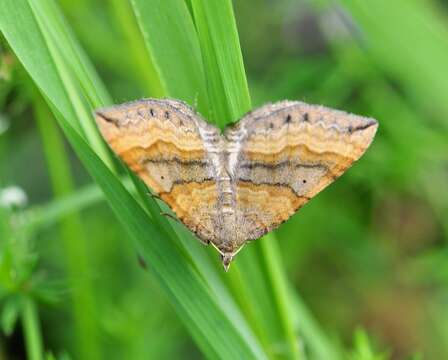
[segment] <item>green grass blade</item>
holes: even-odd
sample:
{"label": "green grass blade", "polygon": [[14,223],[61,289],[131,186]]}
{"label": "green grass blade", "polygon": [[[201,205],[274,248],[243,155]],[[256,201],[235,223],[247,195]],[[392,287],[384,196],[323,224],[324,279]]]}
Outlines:
{"label": "green grass blade", "polygon": [[100,202],[105,201],[104,195],[99,187],[95,184],[91,184],[77,190],[71,194],[53,200],[47,204],[42,204],[36,205],[24,211],[23,218],[26,219],[24,225],[31,231],[39,232],[43,229],[54,226],[60,219],[75,212],[80,211]]}
{"label": "green grass blade", "polygon": [[151,57],[146,49],[145,42],[137,23],[133,9],[129,1],[118,0],[114,0],[110,3],[118,26],[122,31],[126,38],[131,55],[130,59],[133,63],[137,72],[136,77],[138,80],[142,89],[146,91],[151,97],[162,97],[165,95],[165,91],[162,85],[158,74],[155,68]]}
{"label": "green grass blade", "polygon": [[[75,331],[77,342],[78,355],[84,359],[100,359],[99,335],[98,324],[95,320],[95,295],[89,274],[88,253],[86,247],[86,236],[79,213],[72,212],[69,216],[60,217],[60,229],[61,247],[70,287],[73,287],[72,298],[74,315]],[[68,158],[61,134],[51,114],[43,101],[38,95],[34,104],[35,116],[41,136],[49,174],[55,199],[66,196],[74,191],[74,185]]]}
{"label": "green grass blade", "polygon": [[198,41],[190,14],[184,1],[176,0],[131,0],[147,47],[165,90],[167,96],[183,100],[192,105],[197,104],[197,108],[204,116],[208,115],[208,103],[201,56]]}
{"label": "green grass blade", "polygon": [[[165,1],[161,7],[161,1],[148,1],[144,2],[135,0],[133,3],[143,32],[154,63],[164,65],[158,67],[159,72],[162,79],[172,76],[172,66],[176,72],[181,71],[180,75],[170,83],[165,82],[167,94],[171,95],[180,88],[188,95],[185,99],[181,93],[179,98],[189,101],[192,94],[197,94],[198,80],[192,81],[186,76],[182,62],[186,61],[191,63],[193,74],[198,77],[205,92],[205,84],[202,80],[202,64],[196,32],[189,11],[183,2],[177,1]],[[187,250],[194,258],[211,287],[219,296],[221,305],[240,329],[250,336],[251,332],[239,310],[237,309],[225,288],[210,271],[209,261],[204,258],[205,250],[199,250],[197,244],[192,243],[191,236],[181,237]],[[200,112],[205,115],[208,113],[207,108],[201,107],[201,95],[198,99]],[[173,33],[173,29],[178,29],[181,25],[185,34]],[[183,60],[173,63],[172,51],[176,51],[176,58]],[[170,42],[171,52],[167,53],[166,42]],[[189,48],[188,55],[183,52],[184,48]],[[159,39],[161,33],[164,40]]]}
{"label": "green grass blade", "polygon": [[[274,236],[270,234],[269,238],[262,239],[244,249],[237,260],[237,268],[231,271],[230,285],[238,299],[254,330],[262,340],[265,347],[271,357],[282,358],[301,358],[297,338],[289,314],[291,304],[288,294],[284,270],[277,254]],[[237,119],[251,108],[250,98],[232,5],[230,1],[214,1],[192,0],[192,7],[203,56],[206,76],[208,82],[211,107],[215,113],[213,115],[218,124],[222,127],[231,121]],[[247,299],[258,299],[255,303]],[[246,296],[240,296],[243,291]]]}
{"label": "green grass blade", "polygon": [[[282,266],[281,259],[278,247],[278,240],[274,233],[271,233],[264,236],[263,241],[259,244],[263,254],[264,265],[266,272],[269,287],[272,291],[273,301],[276,307],[278,318],[284,335],[290,347],[290,355],[296,358],[303,357],[299,349],[298,344],[299,339],[295,332],[294,325],[291,318],[292,309],[293,305],[289,295],[288,288],[289,285],[286,278],[286,273],[284,267]],[[296,328],[300,331],[300,326]]]}
{"label": "green grass blade", "polygon": [[231,1],[214,1],[192,0],[192,6],[201,47],[207,79],[209,86],[210,101],[216,110],[213,115],[216,119],[217,123],[222,127],[228,123],[237,120],[243,114],[251,109],[251,102],[244,67],[235,19]]}
{"label": "green grass blade", "polygon": [[[211,73],[213,76],[206,76],[207,88],[210,101],[209,104],[209,112],[208,120],[222,129],[232,116],[224,95],[225,91],[220,72],[216,65],[217,63],[217,59],[213,47],[210,34],[207,25],[199,28],[198,35],[201,47],[203,61],[207,74]],[[200,22],[196,19],[205,17],[202,7],[196,6],[194,12],[195,10],[196,25],[200,26]]]}
{"label": "green grass blade", "polygon": [[[111,166],[112,164],[107,148],[102,140],[100,135],[92,118],[91,106],[88,105],[89,100],[93,106],[104,105],[102,101],[107,101],[106,96],[102,100],[99,94],[104,92],[98,79],[92,75],[90,76],[87,63],[81,61],[82,55],[75,55],[75,50],[78,46],[74,43],[73,39],[60,18],[52,0],[29,0],[28,2],[40,29],[66,91],[73,105],[74,110],[77,116],[73,120],[78,119],[79,123],[84,134],[101,158]],[[97,92],[92,85],[96,82],[96,87],[102,90]],[[65,38],[61,34],[66,34]]]}
{"label": "green grass blade", "polygon": [[[361,27],[362,33],[366,36],[360,39],[368,42],[367,51],[378,65],[387,72],[393,74],[406,88],[407,92],[414,100],[432,113],[440,111],[448,115],[448,103],[445,98],[448,91],[448,83],[445,77],[440,75],[440,69],[445,69],[448,62],[448,31],[441,12],[437,13],[430,2],[411,0],[399,0],[393,1],[381,0],[373,2],[358,0],[346,0],[341,3],[350,13]],[[440,121],[441,125],[446,125],[446,121]]]}
{"label": "green grass blade", "polygon": [[[49,55],[42,63],[42,50],[40,47],[46,45],[39,30],[30,7],[27,2],[21,1],[16,3],[12,1],[0,1],[0,29],[8,42],[11,44],[13,39],[14,49],[16,54],[32,76],[34,81],[42,91],[46,93],[48,97],[54,100],[57,105],[60,112],[67,118],[75,118],[75,112],[72,104],[65,91],[64,86],[58,73],[54,71],[54,63]],[[75,129],[80,130],[78,123],[74,123]],[[30,45],[35,44],[35,46]]]}
{"label": "green grass blade", "polygon": [[320,327],[318,323],[299,295],[293,289],[289,289],[292,295],[290,297],[293,303],[291,316],[297,329],[299,329],[303,337],[308,348],[308,353],[312,354],[312,359],[341,360],[342,356],[338,347],[333,344]]}
{"label": "green grass blade", "polygon": [[111,103],[110,97],[103,84],[83,50],[79,44],[54,0],[39,0],[34,7],[34,11],[40,11],[39,17],[45,20],[45,24],[47,25],[56,44],[62,44],[60,49],[63,52],[65,61],[69,63],[74,71],[79,82],[90,103],[93,107],[99,107]]}
{"label": "green grass blade", "polygon": [[24,329],[25,339],[25,345],[27,353],[28,359],[33,360],[42,360],[44,355],[43,350],[41,328],[38,315],[37,309],[35,304],[32,299],[28,298],[22,298],[22,325]]}
{"label": "green grass blade", "polygon": [[[55,199],[48,203],[40,205],[35,205],[28,209],[24,210],[22,216],[25,221],[24,227],[31,231],[37,232],[41,230],[55,225],[63,217],[79,211],[81,211],[101,202],[106,201],[104,194],[96,184],[89,184],[67,195]],[[120,180],[129,192],[133,189],[132,185],[128,178]]]}

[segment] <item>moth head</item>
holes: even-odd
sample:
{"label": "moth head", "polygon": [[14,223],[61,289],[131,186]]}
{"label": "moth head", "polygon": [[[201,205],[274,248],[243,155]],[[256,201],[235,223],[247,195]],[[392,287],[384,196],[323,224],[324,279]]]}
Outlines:
{"label": "moth head", "polygon": [[231,253],[225,253],[221,255],[222,262],[225,270],[227,272],[231,262],[232,261],[235,254]]}
{"label": "moth head", "polygon": [[227,248],[226,249],[220,248],[216,246],[212,243],[219,252],[221,255],[221,260],[225,270],[227,272],[230,266],[230,264],[234,258],[242,248],[243,248],[244,244],[238,246],[238,247],[231,250]]}
{"label": "moth head", "polygon": [[213,241],[209,243],[220,253],[223,266],[226,272],[227,272],[230,266],[230,264],[239,251],[243,248],[244,244],[240,245],[233,244],[228,242],[227,243],[223,243],[220,245],[216,245]]}

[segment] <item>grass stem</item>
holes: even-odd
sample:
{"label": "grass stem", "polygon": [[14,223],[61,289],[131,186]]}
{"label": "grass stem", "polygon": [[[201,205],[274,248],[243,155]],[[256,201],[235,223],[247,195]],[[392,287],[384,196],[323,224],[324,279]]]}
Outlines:
{"label": "grass stem", "polygon": [[43,360],[43,349],[41,331],[38,314],[35,303],[32,299],[28,297],[24,297],[22,307],[22,322],[24,334],[27,356],[29,360]]}
{"label": "grass stem", "polygon": [[290,308],[291,306],[286,277],[281,261],[276,238],[273,233],[269,233],[262,239],[260,245],[261,251],[263,254],[262,258],[264,262],[266,272],[272,291],[274,302],[277,308],[277,314],[287,342],[289,355],[288,358],[297,359],[303,359],[299,347],[299,339],[294,330]]}

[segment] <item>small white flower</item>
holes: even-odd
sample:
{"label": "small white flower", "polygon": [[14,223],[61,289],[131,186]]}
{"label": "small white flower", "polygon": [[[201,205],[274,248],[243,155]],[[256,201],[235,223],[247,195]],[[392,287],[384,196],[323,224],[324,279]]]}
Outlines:
{"label": "small white flower", "polygon": [[7,207],[23,207],[27,205],[28,201],[27,195],[23,189],[17,186],[10,186],[0,190],[0,206]]}

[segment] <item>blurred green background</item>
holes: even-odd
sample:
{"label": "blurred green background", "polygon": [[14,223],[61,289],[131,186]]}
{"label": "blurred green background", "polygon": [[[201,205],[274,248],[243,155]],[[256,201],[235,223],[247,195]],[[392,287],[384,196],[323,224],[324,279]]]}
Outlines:
{"label": "blurred green background", "polygon": [[[253,107],[281,99],[302,100],[376,118],[380,125],[376,138],[364,157],[342,177],[315,198],[276,231],[281,258],[298,307],[343,359],[444,359],[448,357],[448,7],[446,1],[426,0],[363,1],[235,0],[233,4]],[[139,264],[137,252],[101,195],[56,126],[45,123],[52,115],[6,41],[2,38],[0,60],[0,208],[0,251],[3,251],[0,270],[0,312],[1,318],[0,359],[20,359],[28,357],[24,338],[27,322],[17,321],[26,305],[18,305],[15,297],[31,288],[45,349],[58,358],[125,359],[195,359],[203,356],[171,305],[158,281]],[[151,65],[130,4],[123,0],[58,0],[58,4],[73,31],[116,103],[160,94],[157,82],[151,81]],[[304,359],[314,338],[310,333],[300,343]],[[50,215],[39,225],[34,215],[43,209]],[[10,276],[28,279],[17,288]],[[55,166],[49,166],[56,153],[61,157]],[[54,172],[67,174],[67,179],[58,179]],[[11,261],[20,269],[12,276]],[[9,197],[18,200],[11,211]],[[15,241],[7,246],[8,236]],[[68,201],[56,200],[68,195]]]}

